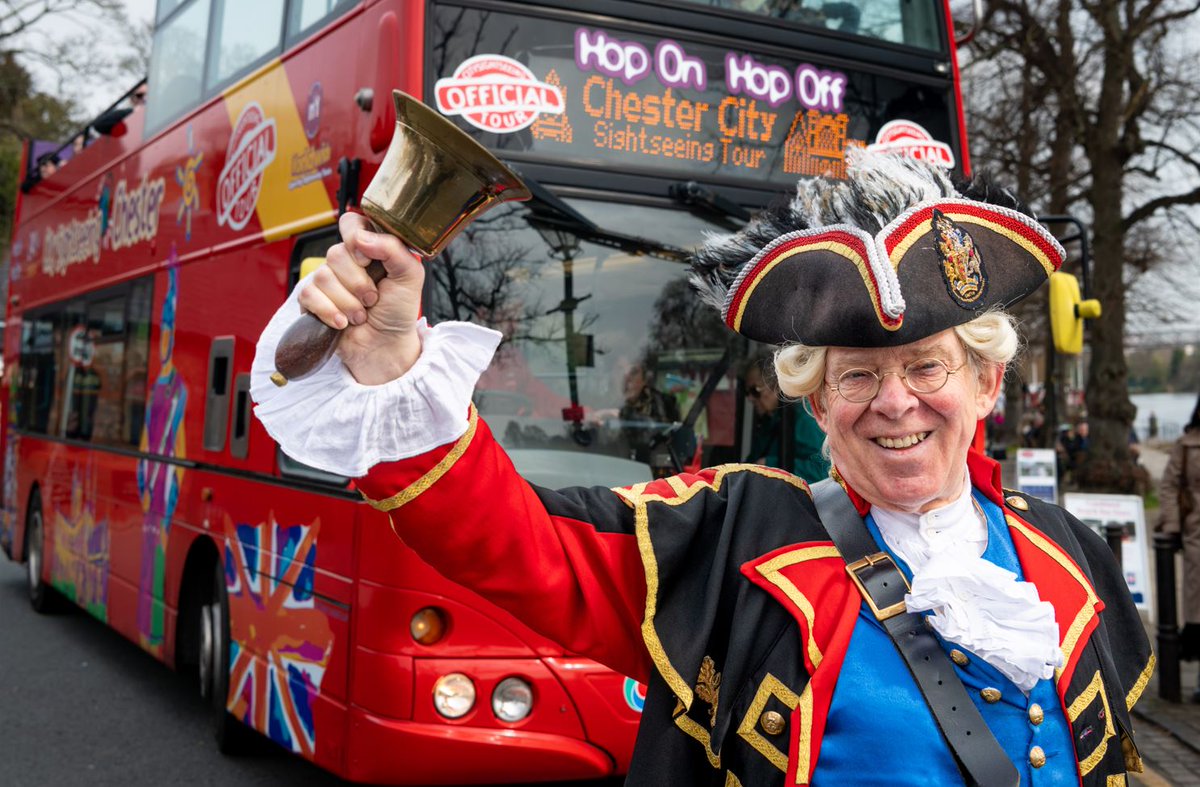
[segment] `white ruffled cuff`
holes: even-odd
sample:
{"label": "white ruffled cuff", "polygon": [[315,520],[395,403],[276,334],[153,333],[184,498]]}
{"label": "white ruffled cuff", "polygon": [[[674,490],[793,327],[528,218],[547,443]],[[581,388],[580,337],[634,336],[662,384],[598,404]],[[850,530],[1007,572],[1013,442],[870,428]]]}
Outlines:
{"label": "white ruffled cuff", "polygon": [[489,363],[503,335],[496,331],[465,322],[443,322],[430,329],[423,319],[418,329],[422,340],[422,353],[412,368],[401,377],[383,385],[368,386],[357,382],[336,355],[310,376],[279,387],[272,383],[275,349],[284,332],[301,313],[297,298],[306,276],[272,318],[258,340],[251,378],[251,396],[256,404],[255,414],[287,455],[297,461],[328,472],[353,477],[363,476],[375,464],[413,457],[457,440],[468,429],[467,415],[474,386]]}
{"label": "white ruffled cuff", "polygon": [[1016,580],[1016,574],[959,549],[933,555],[914,577],[911,592],[904,598],[909,612],[934,611],[928,619],[935,630],[948,641],[962,645],[992,665],[1027,693],[1041,680],[1052,678],[1055,669],[1064,663],[1053,606],[1041,600],[1033,584]]}

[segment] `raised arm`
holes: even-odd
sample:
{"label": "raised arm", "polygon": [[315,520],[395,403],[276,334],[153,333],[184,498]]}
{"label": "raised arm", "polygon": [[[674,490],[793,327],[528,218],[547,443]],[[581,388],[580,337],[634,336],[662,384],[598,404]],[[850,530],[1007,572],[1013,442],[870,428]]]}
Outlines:
{"label": "raised arm", "polygon": [[[339,223],[344,242],[331,248],[324,265],[302,282],[266,328],[259,343],[251,381],[257,415],[288,455],[314,467],[360,478],[359,487],[373,505],[388,512],[398,535],[441,573],[513,612],[530,626],[573,651],[587,655],[630,675],[645,679],[650,663],[640,636],[646,591],[632,508],[625,498],[606,488],[554,491],[535,488],[521,478],[470,404],[473,388],[501,339],[497,332],[467,323],[443,323],[431,329],[419,318],[424,265],[394,237],[372,233],[361,216],[346,214]],[[271,381],[275,343],[303,308],[342,332],[336,357],[312,375],[277,389]],[[388,274],[376,285],[364,270],[371,259],[381,259]]]}

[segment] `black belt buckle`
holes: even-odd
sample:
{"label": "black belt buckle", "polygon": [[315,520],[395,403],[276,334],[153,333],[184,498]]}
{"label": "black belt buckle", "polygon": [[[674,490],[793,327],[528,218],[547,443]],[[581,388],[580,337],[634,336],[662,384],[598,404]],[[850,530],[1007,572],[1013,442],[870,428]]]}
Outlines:
{"label": "black belt buckle", "polygon": [[901,581],[906,591],[911,589],[906,579],[888,553],[881,551],[867,556],[846,565],[846,570],[877,619],[882,622],[906,612],[906,607],[903,599],[882,609],[878,605],[859,572],[868,573],[878,570],[892,574]]}

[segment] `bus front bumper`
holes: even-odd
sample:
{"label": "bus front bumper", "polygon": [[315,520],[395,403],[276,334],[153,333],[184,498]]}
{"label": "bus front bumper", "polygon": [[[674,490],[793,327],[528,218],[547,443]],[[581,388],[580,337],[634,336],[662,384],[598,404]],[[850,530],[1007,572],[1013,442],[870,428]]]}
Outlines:
{"label": "bus front bumper", "polygon": [[378,784],[425,784],[514,783],[601,778],[615,774],[615,765],[611,757],[602,750],[584,741],[557,735],[513,729],[497,729],[393,720],[371,715],[359,708],[351,708],[347,745],[347,777],[353,781]]}

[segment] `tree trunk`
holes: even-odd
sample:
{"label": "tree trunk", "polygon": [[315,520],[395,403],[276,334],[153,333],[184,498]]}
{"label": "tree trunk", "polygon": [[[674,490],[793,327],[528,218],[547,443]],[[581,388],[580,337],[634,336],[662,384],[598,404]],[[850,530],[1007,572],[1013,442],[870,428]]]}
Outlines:
{"label": "tree trunk", "polygon": [[[1135,493],[1134,463],[1128,441],[1136,410],[1128,398],[1127,367],[1124,354],[1125,290],[1123,279],[1123,237],[1120,224],[1120,185],[1112,175],[1102,174],[1104,167],[1096,166],[1093,204],[1096,210],[1093,293],[1102,303],[1102,316],[1091,324],[1091,361],[1089,368],[1085,398],[1089,431],[1089,446],[1087,456],[1076,479],[1083,490],[1093,492]],[[1120,166],[1113,166],[1108,172],[1120,173]]]}
{"label": "tree trunk", "polygon": [[[1089,434],[1088,453],[1075,479],[1082,489],[1092,492],[1135,493],[1135,466],[1128,442],[1135,412],[1128,395],[1127,368],[1124,353],[1125,306],[1124,263],[1124,233],[1122,219],[1125,159],[1120,146],[1120,120],[1125,111],[1124,80],[1129,68],[1128,54],[1119,40],[1108,40],[1106,46],[1096,125],[1086,136],[1085,146],[1092,172],[1090,200],[1093,211],[1093,258],[1092,295],[1101,301],[1102,316],[1091,323],[1091,359],[1085,396]],[[1121,28],[1114,3],[1109,4],[1106,37],[1116,35]]]}

